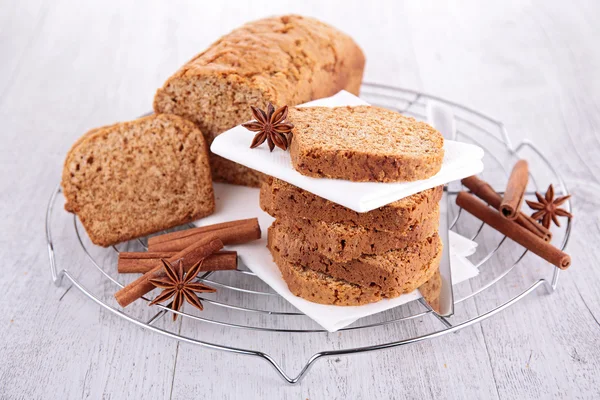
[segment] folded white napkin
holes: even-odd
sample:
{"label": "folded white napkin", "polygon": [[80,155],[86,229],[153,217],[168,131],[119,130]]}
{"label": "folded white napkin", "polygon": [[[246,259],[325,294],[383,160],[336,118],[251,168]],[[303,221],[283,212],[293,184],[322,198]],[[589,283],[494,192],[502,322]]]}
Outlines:
{"label": "folded white napkin", "polygon": [[[420,298],[418,290],[396,298],[360,306],[338,306],[324,305],[310,302],[294,295],[290,292],[279,270],[266,246],[267,242],[267,229],[273,223],[274,219],[259,208],[259,189],[216,183],[215,192],[217,208],[214,214],[196,222],[197,227],[227,221],[257,217],[263,234],[261,239],[244,245],[230,246],[237,251],[243,263],[262,280],[293,305],[328,331],[333,332],[349,325],[360,318],[387,310]],[[452,266],[452,282],[456,284],[477,275],[479,271],[465,257],[473,253],[477,244],[451,231],[450,240],[450,250]]]}
{"label": "folded white napkin", "polygon": [[[336,179],[313,178],[302,175],[293,168],[289,153],[276,149],[272,152],[264,145],[254,149],[249,148],[254,134],[240,125],[216,137],[210,149],[216,154],[269,175],[276,177],[317,195],[358,212],[367,212],[418,192],[453,181],[477,174],[483,170],[482,158],[484,153],[482,149],[477,146],[455,141],[445,140],[444,146],[445,154],[441,170],[434,176],[428,179],[413,182],[391,183],[367,182],[354,182]],[[310,102],[301,106],[346,106],[369,105],[365,101],[347,92],[343,91],[331,97]]]}

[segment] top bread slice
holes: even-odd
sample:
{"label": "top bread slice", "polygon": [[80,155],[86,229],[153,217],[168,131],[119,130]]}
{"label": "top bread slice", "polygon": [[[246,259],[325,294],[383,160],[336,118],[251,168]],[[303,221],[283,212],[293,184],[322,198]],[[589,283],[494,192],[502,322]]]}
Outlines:
{"label": "top bread slice", "polygon": [[[308,101],[333,95],[343,89],[358,95],[362,78],[365,60],[362,50],[349,36],[331,26],[312,18],[295,15],[287,15],[262,19],[245,24],[224,36],[184,65],[157,91],[154,101],[154,112],[176,114],[196,123],[206,136],[209,146],[217,135],[239,124],[253,119],[250,105],[265,109],[269,101],[278,106],[294,106]],[[211,163],[214,179],[257,187],[262,174],[211,154]]]}
{"label": "top bread slice", "polygon": [[294,125],[290,154],[294,168],[302,174],[313,177],[337,178],[353,181],[394,182],[423,180],[435,175],[441,169],[444,153],[444,140],[442,135],[428,124],[383,108],[372,106],[318,107],[294,108],[289,111],[288,121]]}
{"label": "top bread slice", "polygon": [[103,246],[107,246],[177,226],[211,214],[215,206],[206,142],[200,130],[191,122],[173,115],[154,115],[131,121],[94,129],[75,142],[66,157],[62,178],[62,186],[66,202],[65,207],[68,211],[76,213],[93,243]]}

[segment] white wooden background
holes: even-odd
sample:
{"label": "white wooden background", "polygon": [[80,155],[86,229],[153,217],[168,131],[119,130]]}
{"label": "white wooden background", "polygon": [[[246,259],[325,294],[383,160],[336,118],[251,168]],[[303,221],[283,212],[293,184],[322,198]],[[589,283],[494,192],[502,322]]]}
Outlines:
{"label": "white wooden background", "polygon": [[[600,167],[600,2],[555,0],[486,2],[478,1],[250,1],[221,5],[216,1],[83,1],[1,0],[0,5],[0,245],[0,398],[108,398],[176,398],[486,398],[497,399],[600,398],[600,188],[598,174]],[[537,143],[563,173],[575,195],[574,231],[568,248],[574,264],[562,277],[556,294],[536,293],[496,317],[454,335],[390,351],[319,361],[300,386],[286,386],[263,361],[185,345],[139,329],[100,309],[78,291],[51,284],[45,243],[43,218],[48,197],[60,178],[63,158],[72,142],[89,128],[131,118],[149,110],[155,89],[181,64],[220,36],[248,19],[293,12],[317,16],[353,35],[367,55],[366,80],[422,90],[464,103],[504,121],[515,142],[527,137]],[[332,337],[314,335],[307,339],[275,335],[258,338],[250,331],[207,330],[210,335],[229,335],[232,343],[257,348],[265,344],[289,350],[283,360],[289,373],[295,372],[312,352],[326,348]],[[75,265],[84,261],[69,224],[56,234]],[[369,330],[353,339],[358,344],[389,341],[390,330]],[[473,312],[487,307],[485,299],[467,304]],[[548,267],[532,256],[527,263],[533,270]],[[491,291],[491,296],[504,294],[500,288]],[[182,325],[182,333],[195,328]]]}

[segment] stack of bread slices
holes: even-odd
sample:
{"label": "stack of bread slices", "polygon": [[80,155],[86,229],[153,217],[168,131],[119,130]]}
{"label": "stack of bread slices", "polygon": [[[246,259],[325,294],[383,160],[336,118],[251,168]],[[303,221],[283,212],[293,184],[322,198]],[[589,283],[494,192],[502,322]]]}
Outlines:
{"label": "stack of bread slices", "polygon": [[[439,221],[439,203],[444,188],[434,187],[366,213],[359,213],[276,178],[269,178],[262,183],[260,198],[261,208],[276,219],[268,231],[268,246],[291,292],[296,295],[317,303],[348,306],[360,305],[398,296],[418,288],[431,304],[438,297],[441,286],[439,272],[442,244],[438,235]],[[290,109],[289,120],[294,125],[291,152],[292,165],[299,173],[318,178],[332,178],[356,181],[393,182],[426,179],[440,170],[444,153],[442,136],[430,126],[392,111],[369,106],[324,108],[320,107]]]}
{"label": "stack of bread slices", "polygon": [[270,178],[263,183],[260,195],[261,208],[277,219],[268,230],[268,246],[291,292],[296,295],[317,303],[349,306],[366,304],[393,297],[421,288],[422,294],[432,301],[438,297],[441,284],[438,269],[442,245],[437,233],[439,218],[439,202],[443,188],[438,187],[424,191],[367,213],[358,213],[275,178]]}

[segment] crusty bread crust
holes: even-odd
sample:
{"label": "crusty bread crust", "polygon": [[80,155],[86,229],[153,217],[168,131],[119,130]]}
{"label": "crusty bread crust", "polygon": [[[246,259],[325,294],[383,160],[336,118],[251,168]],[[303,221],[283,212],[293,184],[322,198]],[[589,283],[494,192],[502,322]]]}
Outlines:
{"label": "crusty bread crust", "polygon": [[302,231],[294,234],[281,225],[273,225],[268,232],[268,246],[271,252],[277,252],[283,258],[293,264],[297,264],[312,270],[329,275],[334,278],[365,287],[378,287],[384,297],[395,297],[403,293],[410,292],[427,280],[432,275],[429,269],[431,262],[440,251],[442,245],[437,233],[421,241],[412,243],[401,249],[393,250],[380,255],[364,255],[346,262],[335,262],[320,254],[317,248],[309,247]]}
{"label": "crusty bread crust", "polygon": [[[288,105],[292,106],[316,99],[330,96],[343,89],[358,94],[362,78],[365,61],[362,51],[350,37],[336,29],[315,19],[294,15],[261,19],[244,25],[221,38],[178,70],[157,92],[154,101],[154,112],[176,114],[196,123],[206,136],[209,145],[218,134],[252,118],[249,106],[253,105],[263,109],[269,101],[278,106]],[[244,168],[234,167],[232,161],[220,160],[218,167],[214,164],[213,176],[220,180],[243,182],[254,187],[263,174]],[[253,136],[249,135],[248,144]]]}
{"label": "crusty bread crust", "polygon": [[298,171],[306,176],[333,178],[356,181],[393,182],[422,180],[433,176],[440,170],[444,155],[443,136],[430,125],[402,115],[396,112],[375,106],[357,106],[355,107],[311,107],[290,109],[288,119],[294,126],[290,153],[293,166]]}
{"label": "crusty bread crust", "polygon": [[260,199],[261,208],[275,218],[283,218],[298,217],[318,220],[330,223],[338,223],[363,226],[373,229],[397,232],[406,230],[409,226],[421,221],[429,216],[433,210],[437,207],[443,192],[442,186],[426,190],[366,213],[359,213],[292,185],[276,178],[268,177],[261,186]]}
{"label": "crusty bread crust", "polygon": [[200,130],[192,123],[174,115],[153,115],[132,121],[112,125],[91,130],[76,142],[66,156],[62,178],[62,185],[67,211],[76,213],[93,243],[103,246],[107,246],[173,227],[211,214],[215,207],[206,142]]}

